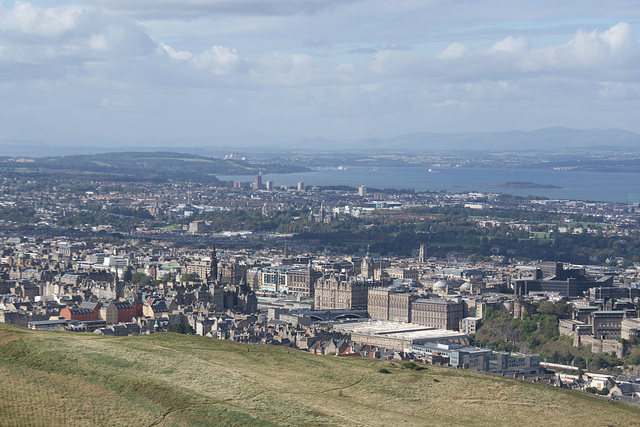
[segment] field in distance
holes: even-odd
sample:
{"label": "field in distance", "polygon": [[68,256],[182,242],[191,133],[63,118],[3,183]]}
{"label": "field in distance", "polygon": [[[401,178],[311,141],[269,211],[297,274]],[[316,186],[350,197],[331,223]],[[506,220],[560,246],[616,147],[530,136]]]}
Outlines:
{"label": "field in distance", "polygon": [[315,355],[273,346],[249,346],[207,338],[166,333],[132,337],[102,337],[89,334],[31,331],[0,324],[0,378],[5,389],[0,402],[0,426],[45,425],[132,425],[200,426],[283,425],[351,425],[355,426],[424,425],[639,425],[640,408],[620,403],[608,404],[604,398],[581,392],[572,392],[480,373],[431,366],[419,371],[404,368],[402,363]]}

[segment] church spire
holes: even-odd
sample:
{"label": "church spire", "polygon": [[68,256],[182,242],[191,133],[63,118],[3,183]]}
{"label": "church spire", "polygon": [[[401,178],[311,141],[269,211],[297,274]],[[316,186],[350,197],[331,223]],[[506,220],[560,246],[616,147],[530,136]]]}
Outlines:
{"label": "church spire", "polygon": [[218,264],[217,253],[215,244],[214,243],[213,250],[211,256],[211,261],[209,279],[211,281],[217,281],[218,277]]}
{"label": "church spire", "polygon": [[117,267],[114,274],[113,290],[114,288],[115,299],[118,300],[124,298],[124,295],[122,287],[118,279],[118,272]]}

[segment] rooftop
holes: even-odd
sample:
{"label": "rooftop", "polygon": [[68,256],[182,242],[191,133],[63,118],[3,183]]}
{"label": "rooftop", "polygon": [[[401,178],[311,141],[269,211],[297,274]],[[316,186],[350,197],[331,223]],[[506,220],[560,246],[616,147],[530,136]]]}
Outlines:
{"label": "rooftop", "polygon": [[333,329],[344,333],[375,336],[408,341],[414,343],[431,341],[467,339],[466,334],[456,331],[434,328],[416,324],[395,322],[365,320],[334,324]]}

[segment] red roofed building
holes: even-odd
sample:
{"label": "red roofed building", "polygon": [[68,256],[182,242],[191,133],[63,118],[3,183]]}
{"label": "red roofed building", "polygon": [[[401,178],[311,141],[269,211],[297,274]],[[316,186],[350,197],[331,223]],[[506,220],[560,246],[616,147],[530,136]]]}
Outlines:
{"label": "red roofed building", "polygon": [[71,308],[67,306],[60,311],[60,316],[61,316],[68,320],[77,320],[81,321],[92,320],[97,320],[99,317],[99,310],[102,304],[99,302],[94,303],[88,302],[84,302],[77,308]]}

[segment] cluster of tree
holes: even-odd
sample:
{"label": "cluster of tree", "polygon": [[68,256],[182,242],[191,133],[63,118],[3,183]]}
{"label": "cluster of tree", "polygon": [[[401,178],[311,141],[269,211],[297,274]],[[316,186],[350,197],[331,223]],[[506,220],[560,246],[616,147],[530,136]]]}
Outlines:
{"label": "cluster of tree", "polygon": [[125,216],[143,219],[153,219],[153,217],[147,210],[142,208],[128,207],[120,207],[117,206],[107,209],[108,213],[115,215]]}
{"label": "cluster of tree", "polygon": [[15,206],[6,206],[4,207],[0,207],[0,219],[13,222],[22,224],[26,224],[35,223],[40,221],[40,219],[37,215],[35,210],[31,208],[26,208]]}
{"label": "cluster of tree", "polygon": [[[549,232],[546,239],[537,239],[526,229],[512,228],[507,225],[492,227],[479,227],[476,221],[472,220],[462,208],[435,208],[436,212],[425,210],[435,216],[415,221],[409,221],[389,215],[376,215],[364,218],[350,218],[337,224],[324,224],[320,223],[308,224],[301,223],[291,224],[284,228],[291,232],[299,232],[302,239],[316,239],[323,245],[335,247],[350,247],[356,242],[371,246],[372,251],[381,255],[394,254],[407,256],[422,243],[426,244],[428,253],[441,257],[450,251],[459,251],[475,255],[477,259],[487,259],[492,255],[502,255],[508,258],[570,262],[578,264],[617,264],[617,258],[623,258],[623,266],[640,261],[640,237],[636,229],[631,237],[623,239],[619,237],[588,233],[578,234],[561,233],[553,231]],[[544,218],[541,213],[536,212],[535,217]]]}
{"label": "cluster of tree", "polygon": [[201,280],[200,276],[196,273],[186,273],[181,276],[181,281],[185,283],[188,282],[197,282],[201,281]]}
{"label": "cluster of tree", "polygon": [[593,171],[600,173],[607,172],[614,172],[618,173],[623,172],[635,173],[640,172],[640,159],[634,158],[629,159],[619,158],[596,159],[584,158],[578,159],[565,159],[561,160],[553,159],[549,161],[538,163],[534,163],[527,167],[538,168],[561,168],[570,167],[574,170]]}
{"label": "cluster of tree", "polygon": [[310,169],[292,165],[286,165],[275,162],[255,164],[244,161],[226,160],[183,153],[163,152],[125,152],[123,153],[111,153],[57,157],[35,158],[33,162],[23,163],[21,167],[37,172],[55,170],[57,174],[62,174],[66,171],[71,171],[75,174],[80,171],[112,177],[116,181],[117,177],[135,178],[141,178],[157,182],[165,182],[169,180],[187,182],[220,182],[215,178],[216,174],[231,175],[235,174],[304,172]]}
{"label": "cluster of tree", "polygon": [[[157,285],[158,282],[154,280],[151,276],[149,276],[144,273],[140,272],[132,273],[130,280],[131,284],[141,287],[148,287]],[[126,281],[126,277],[122,277]],[[129,271],[131,270],[126,270]]]}
{"label": "cluster of tree", "polygon": [[546,300],[529,307],[534,313],[521,319],[514,319],[507,311],[488,309],[481,326],[472,339],[484,346],[498,350],[540,354],[546,362],[570,365],[583,369],[596,370],[605,369],[622,365],[640,365],[640,348],[631,344],[623,359],[608,353],[592,353],[590,347],[574,347],[569,337],[559,335],[558,325],[559,319],[570,317],[571,306],[565,302],[552,303]]}
{"label": "cluster of tree", "polygon": [[256,210],[238,209],[240,210],[226,211],[203,212],[191,217],[183,222],[198,220],[206,221],[210,225],[206,227],[206,231],[217,232],[228,230],[245,230],[271,232],[282,231],[288,229],[296,229],[295,224],[307,222],[301,216],[305,216],[308,214],[298,210],[272,211],[266,217],[260,210]]}
{"label": "cluster of tree", "polygon": [[92,226],[105,225],[109,225],[121,230],[130,230],[142,225],[144,223],[144,219],[138,217],[117,215],[106,212],[77,211],[75,212],[66,212],[64,216],[60,217],[56,222],[58,226],[75,227],[87,225]]}
{"label": "cluster of tree", "polygon": [[622,266],[628,265],[633,262],[640,262],[640,240],[636,230],[636,235],[628,238],[621,238],[617,236],[605,236],[601,234],[571,234],[551,233],[550,236],[552,243],[549,248],[549,260],[562,261],[567,261],[579,264],[603,264],[608,261],[610,265],[617,265],[616,257],[624,260]]}
{"label": "cluster of tree", "polygon": [[120,195],[136,194],[145,191],[137,186],[118,184],[104,185],[98,180],[87,181],[80,179],[71,180],[70,186],[68,180],[67,181],[68,186],[60,185],[60,183],[57,187],[60,192],[78,195],[88,192],[92,192],[96,194],[103,194],[116,193]]}
{"label": "cluster of tree", "polygon": [[[240,229],[297,234],[297,239],[318,241],[321,246],[344,252],[357,252],[370,245],[373,253],[384,255],[393,254],[407,257],[422,243],[426,244],[428,253],[443,258],[449,251],[458,251],[471,254],[475,260],[488,260],[490,256],[498,254],[510,258],[571,262],[579,264],[601,264],[622,257],[628,263],[640,261],[640,239],[632,238],[626,239],[600,234],[572,234],[549,232],[546,239],[537,239],[526,229],[512,228],[507,225],[492,227],[480,227],[471,215],[478,212],[460,207],[413,208],[403,213],[429,216],[414,220],[385,212],[381,212],[365,217],[340,216],[339,220],[328,223],[307,221],[309,210],[295,210],[273,211],[266,215],[257,210],[242,210],[202,213],[188,220],[206,220],[210,225],[207,231],[236,230]],[[555,215],[513,209],[492,212],[492,218],[497,217],[505,219],[525,219],[533,221],[551,221],[561,219]],[[587,218],[596,222],[599,218]]]}
{"label": "cluster of tree", "polygon": [[594,387],[588,387],[584,390],[590,393],[595,394],[606,396],[610,393],[610,390],[609,389],[605,387],[600,390]]}
{"label": "cluster of tree", "polygon": [[557,307],[552,303],[545,303],[542,307],[536,306],[532,307],[534,314],[526,315],[521,319],[514,319],[508,312],[489,308],[483,320],[483,324],[478,330],[473,339],[485,346],[505,351],[540,352],[542,344],[559,337],[558,326],[558,317],[567,317],[569,309],[566,303],[560,303]]}
{"label": "cluster of tree", "polygon": [[[443,215],[447,217],[470,218],[482,218],[507,221],[518,221],[554,223],[570,219],[574,222],[582,222],[601,223],[604,219],[600,216],[577,214],[573,214],[569,215],[556,213],[517,208],[496,208],[479,210],[467,208],[460,206],[438,206],[434,207],[415,207],[406,209],[406,212],[427,215],[432,214]],[[505,197],[506,195],[500,196]]]}
{"label": "cluster of tree", "polygon": [[6,179],[10,179],[14,180],[12,187],[6,187],[1,190],[0,194],[15,195],[25,194],[34,191],[42,191],[50,188],[51,183],[44,174],[38,173],[25,176],[16,172],[7,171],[4,167],[0,166],[0,176]]}
{"label": "cluster of tree", "polygon": [[177,323],[172,325],[170,332],[173,332],[183,334],[193,335],[195,334],[195,330],[188,324],[179,324]]}

